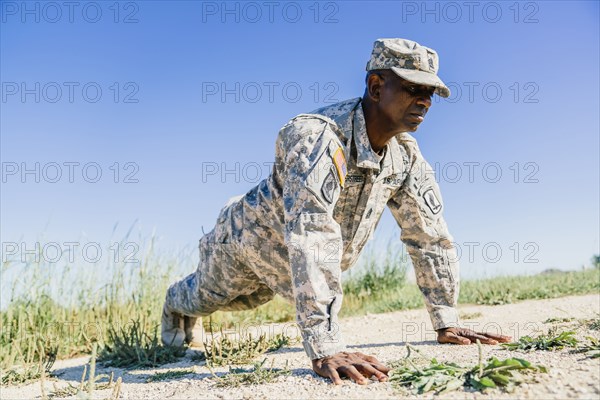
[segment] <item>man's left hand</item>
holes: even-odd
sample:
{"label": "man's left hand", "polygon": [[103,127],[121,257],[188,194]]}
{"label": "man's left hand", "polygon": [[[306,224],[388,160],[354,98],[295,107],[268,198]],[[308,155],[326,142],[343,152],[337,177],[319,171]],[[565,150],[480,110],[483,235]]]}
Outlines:
{"label": "man's left hand", "polygon": [[470,329],[449,327],[443,329],[437,330],[438,335],[437,339],[439,343],[451,343],[465,345],[476,343],[477,338],[483,344],[495,345],[499,343],[504,343],[512,341],[512,337],[508,336],[486,333],[476,332]]}

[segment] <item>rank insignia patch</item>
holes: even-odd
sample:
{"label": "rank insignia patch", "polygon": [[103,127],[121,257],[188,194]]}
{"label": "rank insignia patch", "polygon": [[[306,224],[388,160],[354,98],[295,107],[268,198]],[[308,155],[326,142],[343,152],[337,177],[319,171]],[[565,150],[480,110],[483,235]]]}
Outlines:
{"label": "rank insignia patch", "polygon": [[334,194],[337,186],[337,182],[334,174],[333,168],[329,173],[324,180],[321,188],[321,192],[325,200],[329,203],[333,203]]}
{"label": "rank insignia patch", "polygon": [[338,173],[340,184],[343,188],[345,184],[345,180],[347,173],[347,166],[345,156],[343,151],[340,146],[334,153],[332,157]]}
{"label": "rank insignia patch", "polygon": [[384,184],[390,185],[393,186],[401,186],[403,182],[402,177],[400,174],[394,174],[396,175],[391,175],[385,178],[384,179]]}

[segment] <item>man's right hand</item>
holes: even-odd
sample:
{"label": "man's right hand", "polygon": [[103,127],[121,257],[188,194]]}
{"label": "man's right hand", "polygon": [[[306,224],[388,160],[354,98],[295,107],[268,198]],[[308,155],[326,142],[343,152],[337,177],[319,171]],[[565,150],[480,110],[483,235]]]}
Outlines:
{"label": "man's right hand", "polygon": [[359,352],[341,352],[330,356],[319,359],[312,360],[313,370],[319,375],[326,378],[330,378],[334,384],[338,385],[343,383],[341,377],[346,377],[361,385],[367,384],[373,375],[380,382],[388,381],[387,373],[391,370],[379,362],[375,357],[366,355]]}

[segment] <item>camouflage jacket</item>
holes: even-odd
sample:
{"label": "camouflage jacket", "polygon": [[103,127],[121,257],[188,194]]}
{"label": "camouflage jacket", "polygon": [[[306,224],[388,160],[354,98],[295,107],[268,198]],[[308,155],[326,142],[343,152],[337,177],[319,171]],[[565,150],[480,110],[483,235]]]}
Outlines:
{"label": "camouflage jacket", "polygon": [[370,147],[360,97],[296,116],[280,130],[276,143],[276,157],[271,175],[244,195],[232,199],[221,212],[217,226],[217,238],[222,243],[228,243],[231,252],[254,271],[272,290],[295,303],[305,351],[313,360],[345,350],[337,319],[342,302],[341,272],[353,265],[379,221],[386,204],[401,228],[401,239],[406,246],[413,262],[418,284],[422,292],[435,329],[456,325],[459,319],[455,307],[458,295],[458,267],[456,255],[442,213],[443,206],[433,171],[422,156],[414,138],[406,133],[391,139],[385,147],[383,156],[377,155]]}

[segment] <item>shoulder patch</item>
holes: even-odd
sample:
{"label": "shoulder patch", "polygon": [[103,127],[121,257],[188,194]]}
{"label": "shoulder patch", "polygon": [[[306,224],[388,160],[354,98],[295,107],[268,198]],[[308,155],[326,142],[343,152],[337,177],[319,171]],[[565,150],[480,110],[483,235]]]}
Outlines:
{"label": "shoulder patch", "polygon": [[424,192],[423,197],[426,204],[429,208],[433,214],[437,214],[441,211],[442,207],[441,203],[437,197],[434,190],[433,189],[429,189]]}
{"label": "shoulder patch", "polygon": [[334,163],[339,177],[340,185],[344,188],[347,171],[347,166],[345,156],[343,151],[341,147],[338,148],[334,153],[332,157]]}
{"label": "shoulder patch", "polygon": [[334,175],[335,173],[332,168],[329,173],[324,180],[321,188],[321,192],[324,199],[329,203],[333,203],[334,195],[335,191],[337,187],[337,183]]}

